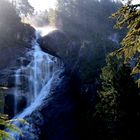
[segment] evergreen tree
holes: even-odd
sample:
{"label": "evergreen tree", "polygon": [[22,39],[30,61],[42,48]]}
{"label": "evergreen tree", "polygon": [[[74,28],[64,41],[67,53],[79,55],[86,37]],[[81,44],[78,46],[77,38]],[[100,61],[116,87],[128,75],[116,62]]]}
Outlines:
{"label": "evergreen tree", "polygon": [[107,1],[101,0],[102,1],[94,0],[70,0],[72,1],[66,0],[58,0],[58,3],[57,16],[56,20],[60,21],[61,25],[60,28],[71,36],[71,38],[79,40],[90,40],[92,39],[94,34],[98,34],[106,36],[106,37],[111,35],[115,32],[117,32],[117,30],[113,30],[112,28],[114,24],[114,22],[113,20],[109,20],[108,17],[119,8],[120,8],[121,4],[122,3],[116,2],[116,3],[111,0],[105,0]]}
{"label": "evergreen tree", "polygon": [[18,11],[20,15],[24,15],[25,17],[29,15],[33,14],[34,10],[34,9],[30,4],[28,1],[29,0],[19,0],[16,6],[16,8]]}
{"label": "evergreen tree", "polygon": [[95,118],[98,118],[98,125],[100,125],[100,129],[102,129],[102,136],[112,140],[117,139],[117,140],[126,139],[136,139],[136,136],[140,137],[139,136],[138,131],[140,123],[139,115],[140,111],[139,107],[140,103],[140,98],[137,86],[134,81],[132,77],[130,76],[131,70],[129,66],[124,64],[123,63],[122,59],[119,59],[115,57],[110,57],[110,55],[107,59],[107,66],[105,66],[102,70],[101,78],[102,84],[101,90],[99,92],[99,103],[97,104],[96,109]]}
{"label": "evergreen tree", "polygon": [[[119,49],[119,41],[120,41],[122,37],[122,33],[117,30],[113,30],[113,25],[116,23],[112,20],[109,20],[109,16],[119,8],[122,4],[119,2],[115,2],[111,0],[100,0],[102,1],[94,0],[62,0],[58,0],[58,5],[55,17],[56,16],[55,20],[53,18],[52,22],[56,20],[56,25],[57,23],[58,28],[62,29],[70,38],[72,42],[73,42],[77,45],[74,46],[76,51],[71,52],[74,54],[80,47],[81,45],[81,49],[79,51],[79,55],[74,56],[72,54],[72,58],[76,57],[75,58],[74,62],[79,62],[79,71],[84,82],[89,83],[93,82],[96,78],[105,62],[105,56],[110,52],[111,52],[118,47]],[[116,35],[116,42],[111,39],[111,37],[115,35],[114,34]],[[50,17],[54,12],[52,12],[52,14],[50,12]],[[93,79],[94,76],[94,80]]]}
{"label": "evergreen tree", "polygon": [[116,19],[116,23],[115,27],[118,28],[126,27],[128,28],[128,32],[124,39],[122,40],[121,45],[122,43],[122,48],[113,53],[116,54],[118,54],[125,57],[125,62],[129,62],[130,60],[135,59],[136,63],[137,63],[134,68],[132,72],[134,73],[132,74],[140,73],[140,4],[133,5],[132,2],[132,0],[129,0],[128,3],[121,8],[115,13],[111,16]]}

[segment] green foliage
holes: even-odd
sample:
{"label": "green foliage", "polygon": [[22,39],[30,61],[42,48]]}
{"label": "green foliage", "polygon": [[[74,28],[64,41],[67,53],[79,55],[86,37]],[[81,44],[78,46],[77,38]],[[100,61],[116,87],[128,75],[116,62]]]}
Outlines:
{"label": "green foliage", "polygon": [[[17,122],[25,125],[29,125],[25,120],[21,119],[11,119],[11,120],[7,117],[9,116],[1,113],[0,114],[0,140],[4,140],[2,139],[9,140],[16,140],[7,132],[10,131],[10,132],[23,136],[21,129],[19,128],[15,125]],[[3,100],[4,96],[5,96],[3,91],[0,91],[0,108],[4,107],[3,106],[4,102],[3,103],[4,98]],[[3,110],[3,109],[0,110],[0,111]],[[4,131],[7,130],[8,130],[8,131]]]}
{"label": "green foliage", "polygon": [[24,15],[25,17],[29,15],[32,15],[34,11],[34,9],[30,4],[28,1],[29,0],[18,0],[16,6],[17,11],[18,11],[21,16]]}
{"label": "green foliage", "polygon": [[[72,1],[66,0],[58,0],[58,6],[56,11],[55,20],[56,26],[61,29],[70,37],[71,41],[81,45],[81,49],[79,51],[79,55],[73,56],[74,52],[72,53],[71,58],[76,60],[72,61],[77,63],[76,59],[77,60],[79,61],[78,67],[83,81],[89,83],[93,82],[99,74],[101,67],[103,67],[105,63],[105,59],[106,55],[117,48],[119,48],[119,43],[123,36],[123,31],[120,32],[120,31],[113,29],[114,21],[109,19],[108,17],[119,8],[122,4],[118,2],[114,2],[111,0],[100,0],[102,1],[94,0],[70,0]],[[110,39],[115,35],[116,35],[116,42]],[[79,48],[78,44],[77,47],[75,44],[75,48],[79,49]],[[50,16],[52,15],[54,14],[50,14]]]}
{"label": "green foliage", "polygon": [[17,40],[17,38],[16,40],[17,36],[18,32],[19,32],[17,28],[21,25],[20,22],[21,19],[20,18],[17,14],[15,9],[13,5],[9,2],[4,0],[1,0],[0,3],[0,5],[2,5],[0,9],[0,20],[1,18],[0,23],[0,47],[3,47],[6,40],[9,40],[6,42],[10,42],[10,43]]}
{"label": "green foliage", "polygon": [[1,27],[5,25],[4,24],[13,26],[13,23],[14,25],[16,21],[17,23],[20,22],[20,19],[16,12],[16,11],[13,5],[8,1],[4,0],[0,0],[0,7],[1,5],[0,12],[0,30],[1,28],[0,32],[2,30]]}
{"label": "green foliage", "polygon": [[[36,12],[30,17],[28,18],[31,18],[31,21],[30,21],[32,24],[38,27],[39,25],[39,27],[43,26],[47,26],[49,23],[48,19],[49,15],[47,14],[49,14],[47,10],[43,11]],[[34,23],[32,23],[32,22],[33,22]]]}
{"label": "green foliage", "polygon": [[0,140],[6,139],[7,140],[14,140],[14,139],[9,133],[2,129],[6,129],[11,132],[16,133],[20,135],[22,135],[22,133],[21,129],[18,128],[14,123],[14,122],[18,122],[17,121],[23,124],[28,125],[28,124],[25,120],[21,119],[16,120],[12,119],[14,120],[9,120],[8,116],[0,113],[0,129],[1,127],[0,132]]}
{"label": "green foliage", "polygon": [[136,59],[137,63],[137,64],[133,70],[134,73],[139,73],[139,69],[140,61],[139,62],[140,56],[139,58],[140,50],[140,8],[139,10],[140,4],[134,5],[133,5],[130,0],[126,5],[121,8],[115,13],[111,16],[116,19],[116,26],[114,27],[119,28],[126,27],[128,28],[128,32],[127,34],[121,43],[123,47],[115,52],[114,53],[114,54],[118,54],[125,57],[125,62],[128,62],[134,58]]}
{"label": "green foliage", "polygon": [[57,11],[52,9],[50,9],[48,13],[48,19],[49,23],[51,26],[55,26],[56,25]]}
{"label": "green foliage", "polygon": [[[113,20],[110,20],[107,18],[121,6],[121,3],[117,3],[113,2],[110,0],[105,0],[107,1],[101,0],[100,2],[97,0],[85,0],[87,1],[81,0],[70,0],[72,1],[64,0],[58,0],[57,18],[56,20],[61,23],[60,26],[60,28],[71,36],[71,38],[76,39],[74,40],[78,39],[82,41],[85,40],[91,40],[94,33],[106,36],[112,35],[114,33],[114,30],[112,29],[114,22]],[[117,30],[115,31],[116,33],[117,31]]]}
{"label": "green foliage", "polygon": [[24,53],[25,49],[25,47],[29,47],[31,46],[31,42],[34,36],[34,30],[31,26],[21,22],[21,20],[19,16],[16,11],[15,7],[7,0],[0,0],[0,7],[1,5],[0,12],[0,69],[6,68],[8,66],[14,63],[13,61],[15,60],[16,62],[17,57],[22,55]]}
{"label": "green foliage", "polygon": [[[128,136],[132,137],[132,135],[137,135],[137,131],[132,130],[137,129],[139,122],[140,124],[139,115],[140,111],[139,106],[140,98],[137,86],[134,81],[130,74],[131,70],[129,66],[124,64],[122,59],[116,57],[108,56],[107,61],[107,66],[105,66],[102,70],[101,78],[102,86],[99,92],[99,101],[96,107],[96,113],[94,114],[94,118],[97,119],[98,117],[99,124],[103,131],[103,132],[107,132],[106,137],[106,138],[117,139],[126,139],[130,137]],[[128,134],[129,130],[132,133]],[[129,123],[129,125],[126,124]]]}
{"label": "green foliage", "polygon": [[81,49],[80,56],[81,54],[79,65],[79,70],[82,78],[81,78],[82,80],[87,82],[88,83],[94,83],[95,79],[96,79],[100,72],[102,67],[105,65],[105,58],[108,53],[113,51],[119,46],[113,42],[104,38],[94,35],[93,38],[94,39],[90,42],[84,42],[82,47]]}

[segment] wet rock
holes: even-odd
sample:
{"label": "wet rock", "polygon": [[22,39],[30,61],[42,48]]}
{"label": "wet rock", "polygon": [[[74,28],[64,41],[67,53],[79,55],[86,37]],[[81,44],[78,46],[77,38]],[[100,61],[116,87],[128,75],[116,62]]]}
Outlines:
{"label": "wet rock", "polygon": [[0,71],[0,86],[3,87],[10,87],[14,85],[12,84],[13,82],[12,80],[12,83],[9,83],[8,80],[11,75],[14,74],[14,70],[17,68],[10,68],[8,69],[7,69]]}
{"label": "wet rock", "polygon": [[57,83],[57,79],[53,82],[56,84],[52,85],[51,91],[51,95],[45,100],[46,104],[44,104],[41,108],[41,112],[43,115],[44,119],[44,123],[42,127],[42,132],[40,138],[42,140],[66,140],[78,140],[77,123],[77,119],[76,115],[77,105],[75,98],[76,97],[79,91],[78,86],[76,81],[70,81],[72,80],[71,78],[73,77],[66,76],[63,72],[60,76],[61,80],[60,83]]}
{"label": "wet rock", "polygon": [[9,116],[11,119],[14,115],[14,95],[13,94],[9,94],[5,96],[5,102],[4,113],[9,115]]}
{"label": "wet rock", "polygon": [[20,82],[16,84],[18,85],[15,85],[15,75],[10,75],[8,78],[8,82],[7,80],[8,86],[9,87],[13,87],[17,86],[22,89],[22,90],[27,88],[28,86],[28,77],[26,75],[22,74],[18,77],[20,78]]}
{"label": "wet rock", "polygon": [[17,108],[18,106],[17,111],[20,112],[21,112],[26,108],[27,104],[27,98],[25,96],[21,95],[18,99],[17,104]]}
{"label": "wet rock", "polygon": [[75,99],[75,97],[79,91],[79,86],[76,86],[78,82],[74,80],[70,77],[66,75],[66,74],[63,69],[63,71],[56,73],[55,72],[55,77],[53,80],[53,84],[52,82],[50,93],[46,97],[40,106],[39,106],[29,115],[24,118],[30,125],[19,127],[21,128],[24,135],[24,137],[20,137],[19,140],[70,140],[78,140],[77,125],[77,119],[76,114],[77,102]]}
{"label": "wet rock", "polygon": [[19,66],[26,66],[30,63],[30,59],[29,61],[28,59],[24,57],[21,57],[17,59],[17,62]]}

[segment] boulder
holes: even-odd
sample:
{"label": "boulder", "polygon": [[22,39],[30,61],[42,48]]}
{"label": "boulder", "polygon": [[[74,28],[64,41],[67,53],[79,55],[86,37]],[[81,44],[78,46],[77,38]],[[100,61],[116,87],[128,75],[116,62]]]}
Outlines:
{"label": "boulder", "polygon": [[78,42],[75,42],[71,41],[67,35],[63,32],[59,30],[56,30],[43,37],[38,40],[38,42],[43,51],[61,59],[61,60],[64,64],[65,68],[67,72],[72,72],[72,71],[74,72],[77,68],[77,67],[79,56],[80,53],[79,53],[81,46],[82,45]]}
{"label": "boulder", "polygon": [[67,57],[69,40],[66,34],[63,32],[59,30],[54,30],[56,31],[53,31],[47,35],[39,39],[38,41],[43,51],[44,51],[54,56],[56,56],[62,59],[65,59],[63,58]]}

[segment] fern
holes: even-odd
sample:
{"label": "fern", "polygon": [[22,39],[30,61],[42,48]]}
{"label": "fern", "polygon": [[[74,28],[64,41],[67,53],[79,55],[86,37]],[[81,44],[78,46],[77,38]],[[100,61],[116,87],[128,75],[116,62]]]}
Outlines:
{"label": "fern", "polygon": [[[11,132],[16,133],[22,136],[23,136],[21,129],[17,127],[14,123],[15,122],[19,122],[25,125],[29,125],[28,124],[25,120],[21,119],[14,119],[10,120],[8,119],[8,115],[2,114],[0,112],[0,126],[1,126],[5,129],[6,129]],[[6,139],[7,140],[15,140],[9,133],[4,130],[0,130],[0,140]]]}

